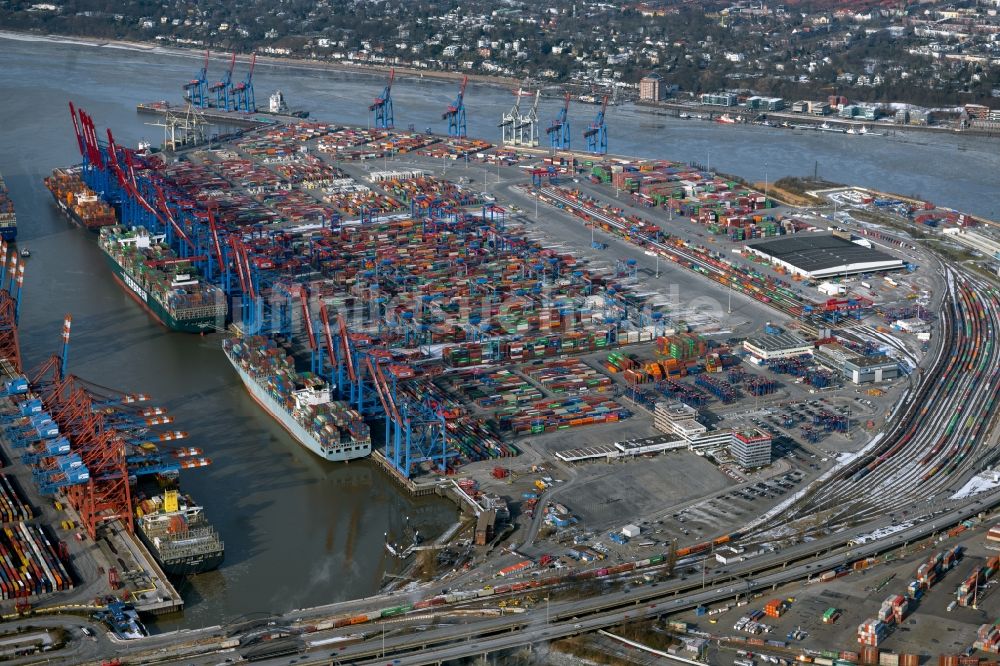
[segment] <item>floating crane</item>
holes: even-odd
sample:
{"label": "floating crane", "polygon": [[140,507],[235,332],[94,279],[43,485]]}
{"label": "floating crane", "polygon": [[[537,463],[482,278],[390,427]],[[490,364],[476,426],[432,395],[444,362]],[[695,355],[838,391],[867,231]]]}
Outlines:
{"label": "floating crane", "polygon": [[222,110],[229,111],[235,109],[235,100],[232,93],[232,75],[234,70],[237,53],[233,52],[230,64],[224,75],[222,80],[214,84],[209,88],[209,92],[215,94],[215,106]]}
{"label": "floating crane", "polygon": [[251,58],[250,68],[245,79],[234,86],[232,90],[234,101],[235,109],[247,113],[256,113],[255,97],[252,79],[255,66],[256,54],[254,53]]}
{"label": "floating crane", "polygon": [[391,67],[388,82],[380,96],[376,98],[369,108],[370,113],[373,114],[374,120],[373,126],[378,129],[390,129],[394,127],[394,115],[393,104],[391,96],[391,90],[395,74],[395,69]]}
{"label": "floating crane", "polygon": [[569,92],[566,92],[564,105],[550,127],[546,131],[549,137],[550,147],[556,150],[563,150],[567,151],[571,150],[571,141],[570,124],[568,120],[568,111],[571,97]]}
{"label": "floating crane", "polygon": [[448,136],[459,138],[463,138],[467,135],[466,112],[464,105],[464,96],[468,81],[468,77],[466,74],[463,78],[458,94],[454,102],[447,107],[446,111],[442,115],[442,120],[448,120]]}
{"label": "floating crane", "polygon": [[208,92],[207,73],[209,58],[209,51],[206,49],[204,62],[196,77],[183,86],[185,99],[194,106],[200,108],[207,108],[209,104]]}
{"label": "floating crane", "polygon": [[601,107],[588,129],[585,130],[584,135],[587,142],[587,149],[590,153],[603,155],[607,153],[608,145],[607,127],[605,121],[605,115],[609,99],[608,95],[604,95]]}

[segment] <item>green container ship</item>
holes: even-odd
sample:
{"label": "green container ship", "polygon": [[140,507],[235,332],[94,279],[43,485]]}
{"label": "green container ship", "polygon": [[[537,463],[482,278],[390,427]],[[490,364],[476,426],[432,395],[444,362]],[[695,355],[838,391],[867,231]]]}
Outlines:
{"label": "green container ship", "polygon": [[173,331],[203,333],[223,329],[227,314],[226,297],[219,288],[201,281],[188,260],[177,257],[165,243],[163,235],[152,235],[142,227],[127,229],[119,224],[100,229],[99,245],[116,279],[126,291],[161,323]]}

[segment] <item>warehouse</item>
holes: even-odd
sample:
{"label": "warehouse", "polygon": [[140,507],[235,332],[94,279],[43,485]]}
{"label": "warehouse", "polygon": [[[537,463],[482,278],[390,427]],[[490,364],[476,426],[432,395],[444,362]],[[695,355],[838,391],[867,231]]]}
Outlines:
{"label": "warehouse", "polygon": [[759,336],[750,338],[743,342],[744,349],[752,355],[754,361],[758,363],[777,359],[788,358],[812,353],[813,349],[812,344],[794,334],[786,333]]}
{"label": "warehouse", "polygon": [[822,344],[817,351],[817,358],[825,364],[838,371],[855,384],[876,383],[896,379],[900,373],[898,361],[884,355],[868,356],[861,355],[837,343]]}
{"label": "warehouse", "polygon": [[748,251],[785,268],[793,273],[812,279],[824,279],[832,277],[899,269],[904,268],[904,262],[882,251],[866,247],[843,238],[828,234],[793,236],[755,242],[745,245]]}

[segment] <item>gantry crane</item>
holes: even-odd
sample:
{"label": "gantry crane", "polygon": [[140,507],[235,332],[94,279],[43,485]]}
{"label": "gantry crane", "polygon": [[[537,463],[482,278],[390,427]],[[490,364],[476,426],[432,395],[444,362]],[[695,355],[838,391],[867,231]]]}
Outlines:
{"label": "gantry crane", "polygon": [[571,97],[569,92],[566,92],[564,105],[550,127],[546,131],[549,137],[550,147],[556,150],[562,150],[567,151],[571,150],[571,141],[570,124],[568,120],[568,111]]}
{"label": "gantry crane", "polygon": [[247,113],[257,113],[253,83],[252,79],[255,67],[256,56],[255,52],[251,58],[250,66],[246,78],[242,81],[233,86],[233,91],[235,110]]}
{"label": "gantry crane", "polygon": [[515,141],[515,145],[532,147],[537,147],[539,143],[538,116],[537,111],[540,99],[540,89],[536,91],[534,102],[528,114],[518,116],[515,128],[516,136]]}
{"label": "gantry crane", "polygon": [[429,399],[417,400],[406,397],[397,401],[396,380],[390,385],[379,363],[373,361],[372,355],[365,355],[364,363],[375,386],[376,392],[385,412],[386,424],[386,435],[385,458],[403,477],[410,478],[419,464],[425,462],[433,463],[436,473],[446,473],[448,459],[457,455],[456,451],[449,451],[447,444],[447,425],[444,415],[430,404]]}
{"label": "gantry crane", "polygon": [[507,112],[502,114],[501,121],[498,126],[501,130],[501,142],[505,145],[511,145],[515,144],[515,129],[521,118],[520,109],[520,102],[523,94],[523,90],[519,88],[515,93],[515,101],[513,107]]}
{"label": "gantry crane", "polygon": [[388,82],[380,96],[376,98],[369,108],[374,120],[373,127],[380,129],[390,129],[394,127],[394,117],[393,102],[391,96],[391,90],[395,74],[395,69],[391,67]]}
{"label": "gantry crane", "polygon": [[221,81],[215,83],[209,88],[209,92],[215,94],[215,106],[219,109],[227,111],[235,110],[235,100],[233,97],[232,75],[235,67],[236,57],[235,51],[232,55],[230,64]]}
{"label": "gantry crane", "polygon": [[584,135],[587,142],[587,149],[590,153],[603,155],[607,153],[608,145],[607,127],[605,121],[605,115],[609,99],[608,95],[604,95],[601,107],[590,126],[585,130]]}
{"label": "gantry crane", "polygon": [[[0,359],[0,363],[8,362],[12,374],[23,373],[18,334],[18,324],[21,289],[24,273],[24,264],[18,264],[17,253],[11,250],[5,240],[0,240]],[[5,392],[9,392],[6,385]]]}
{"label": "gantry crane", "polygon": [[209,50],[206,50],[204,62],[196,77],[183,86],[185,99],[194,106],[200,108],[207,108],[209,104],[207,76],[207,69],[209,61]]}
{"label": "gantry crane", "polygon": [[466,74],[463,78],[458,94],[454,102],[447,107],[446,111],[442,115],[442,120],[448,120],[448,136],[459,138],[463,138],[467,135],[466,112],[464,105],[464,96],[469,78]]}

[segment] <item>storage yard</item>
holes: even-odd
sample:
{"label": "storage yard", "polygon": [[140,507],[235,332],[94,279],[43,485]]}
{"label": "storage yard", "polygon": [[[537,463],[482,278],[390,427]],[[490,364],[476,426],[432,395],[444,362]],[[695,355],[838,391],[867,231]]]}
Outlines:
{"label": "storage yard", "polygon": [[[801,278],[746,252],[746,238],[809,234],[815,225],[786,212],[758,192],[705,171],[674,162],[574,161],[507,149],[499,159],[486,142],[381,129],[358,130],[324,123],[295,121],[249,132],[218,151],[194,150],[168,165],[142,164],[161,204],[136,220],[186,237],[190,252],[202,254],[205,274],[236,260],[230,289],[290,299],[286,308],[267,303],[233,312],[233,327],[279,335],[306,375],[326,379],[352,414],[374,421],[374,456],[412,489],[432,483],[435,470],[474,476],[484,487],[498,462],[515,471],[553,461],[559,451],[655,435],[652,413],[657,402],[679,402],[696,408],[708,434],[684,443],[693,453],[665,453],[663,474],[679,459],[691,457],[691,474],[677,475],[677,488],[659,488],[654,474],[626,487],[650,487],[646,498],[634,492],[618,507],[584,509],[579,517],[602,530],[615,512],[657,520],[665,497],[671,507],[770,476],[768,471],[741,471],[723,434],[750,424],[773,434],[774,473],[815,478],[882,424],[898,393],[896,382],[862,394],[842,369],[811,353],[817,344],[835,342],[869,356],[915,366],[920,354],[883,336],[874,299],[859,295],[825,299],[810,295]],[[740,343],[771,319],[805,337],[805,354],[755,365]],[[579,487],[604,498],[630,464],[610,466]],[[708,519],[676,535],[682,541],[726,526]],[[201,202],[211,210],[211,221],[185,211],[184,201]],[[535,199],[545,214],[520,212],[514,203]],[[91,150],[109,152],[110,171],[115,171],[116,151],[96,144]],[[296,389],[301,377],[291,380],[273,385]],[[420,414],[421,426],[396,413]],[[578,474],[588,476],[596,462],[583,464]],[[574,505],[592,504],[570,492]],[[494,168],[498,190],[488,191]],[[572,179],[580,189],[557,182]]]}
{"label": "storage yard", "polygon": [[[372,456],[390,480],[415,493],[444,493],[473,515],[435,545],[385,544],[394,557],[431,549],[442,574],[416,603],[338,616],[326,629],[372,623],[420,610],[544,587],[570,597],[564,586],[595,578],[641,585],[667,579],[712,585],[747,562],[824,539],[896,511],[902,523],[915,495],[940,493],[984,461],[975,410],[993,408],[995,293],[938,263],[931,253],[868,227],[849,232],[817,212],[786,208],[745,184],[692,165],[502,147],[464,136],[463,84],[456,103],[448,108],[449,136],[290,119],[249,130],[215,149],[195,148],[162,157],[125,150],[86,113],[73,109],[86,187],[121,202],[122,222],[162,236],[175,256],[137,257],[159,265],[179,263],[222,293],[229,307],[218,341],[254,398],[302,445],[330,461]],[[859,645],[898,650],[937,607],[941,586],[965,586],[943,622],[973,613],[1000,563],[972,540],[961,554],[951,544],[921,544],[889,561],[862,565],[750,600],[761,613],[738,623],[737,587],[731,609],[703,609],[682,618],[713,634],[708,618],[737,625],[736,632],[787,636],[781,655],[815,649],[867,664]],[[63,578],[91,590],[128,580],[155,584],[165,576],[127,545],[114,575],[77,555],[84,538],[56,555],[75,564]],[[0,476],[0,512],[20,525],[35,519],[23,485]],[[921,654],[958,652],[977,639],[968,627],[919,645]],[[0,549],[22,552],[45,533],[8,530]],[[80,487],[78,465],[42,479],[41,489]],[[53,195],[79,207],[69,175],[54,175]],[[179,605],[170,586],[134,601]],[[1000,634],[983,629],[979,646],[990,650]],[[93,540],[98,521],[94,515],[80,517]],[[95,546],[96,563],[120,555]],[[875,576],[886,580],[872,591],[858,589]],[[586,136],[601,148],[600,123]],[[130,543],[118,523],[113,543]],[[12,444],[30,432],[7,430]],[[917,423],[941,426],[932,435]]]}
{"label": "storage yard", "polygon": [[[955,662],[969,650],[995,645],[1000,636],[992,628],[1000,612],[995,579],[996,551],[984,544],[982,527],[967,534],[946,535],[912,544],[881,557],[855,563],[852,569],[817,574],[812,581],[752,595],[736,594],[730,602],[669,618],[686,623],[689,629],[727,637],[727,649],[719,649],[719,664],[739,657],[737,650],[778,657],[801,662],[804,654],[815,663],[831,663],[838,659],[854,663],[896,663],[892,657],[899,655],[899,664],[919,663],[907,655],[955,655]],[[975,605],[963,595],[976,588],[967,583],[978,576]],[[986,647],[986,653],[996,652],[994,647]],[[750,620],[756,610],[761,617]]]}

